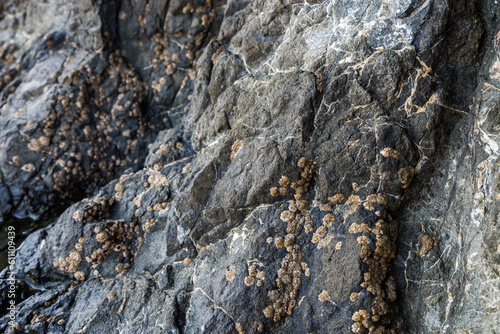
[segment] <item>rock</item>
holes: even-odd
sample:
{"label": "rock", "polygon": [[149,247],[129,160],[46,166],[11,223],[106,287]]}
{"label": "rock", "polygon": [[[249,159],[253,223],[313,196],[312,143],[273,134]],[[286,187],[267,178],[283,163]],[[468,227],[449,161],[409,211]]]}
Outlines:
{"label": "rock", "polygon": [[[196,73],[194,67],[203,42],[211,36],[210,28],[216,11],[220,11],[218,4],[193,7],[187,14],[179,10],[180,2],[167,5],[164,0],[154,4],[138,3],[133,5],[138,8],[119,7],[118,1],[94,6],[90,1],[70,5],[54,0],[43,6],[34,1],[17,5],[10,2],[4,10],[7,14],[1,23],[3,31],[0,41],[4,60],[0,68],[3,75],[1,121],[5,125],[0,138],[2,147],[0,168],[3,193],[6,199],[1,208],[0,216],[37,216],[57,212],[73,202],[94,194],[97,189],[129,169],[138,170],[147,155],[147,147],[159,130],[178,124]],[[176,26],[161,32],[165,22],[175,22]],[[203,29],[194,28],[203,20]],[[52,17],[42,21],[40,17]]]}
{"label": "rock", "polygon": [[[53,0],[43,6],[36,1],[8,2],[2,6],[0,108],[0,188],[2,217],[33,215],[58,216],[54,223],[29,235],[17,252],[16,275],[35,290],[17,299],[17,325],[26,333],[170,332],[175,333],[383,333],[490,332],[499,326],[495,296],[500,260],[496,202],[498,198],[498,121],[500,66],[496,17],[500,12],[494,1],[279,1],[115,1],[68,4]],[[50,16],[51,20],[33,20],[38,10]],[[10,298],[3,292],[0,302],[6,306]]]}

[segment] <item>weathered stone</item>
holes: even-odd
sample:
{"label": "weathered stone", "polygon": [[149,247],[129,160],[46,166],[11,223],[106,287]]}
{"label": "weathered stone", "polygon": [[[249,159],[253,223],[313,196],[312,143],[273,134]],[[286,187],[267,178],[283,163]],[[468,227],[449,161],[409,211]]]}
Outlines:
{"label": "weathered stone", "polygon": [[[498,26],[499,5],[493,0],[460,1],[277,1],[82,1],[74,4],[53,0],[44,5],[36,1],[10,1],[0,6],[0,213],[3,217],[47,214],[65,209],[52,224],[29,235],[17,252],[18,279],[33,287],[32,293],[18,297],[18,324],[25,333],[97,333],[104,332],[199,333],[266,332],[295,333],[489,333],[498,328],[498,275],[500,263],[498,220],[500,61]],[[7,306],[6,280],[1,283],[0,305]],[[0,331],[7,332],[7,314],[2,316]]]}

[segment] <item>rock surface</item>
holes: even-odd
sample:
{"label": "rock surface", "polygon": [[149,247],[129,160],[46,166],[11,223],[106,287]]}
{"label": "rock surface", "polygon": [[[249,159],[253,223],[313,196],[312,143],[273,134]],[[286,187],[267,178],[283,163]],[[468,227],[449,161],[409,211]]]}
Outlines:
{"label": "rock surface", "polygon": [[[16,328],[25,333],[493,333],[500,328],[499,306],[500,239],[498,217],[500,193],[498,112],[500,105],[500,7],[494,0],[368,1],[362,0],[148,1],[9,1],[0,6],[0,213],[6,227],[14,217],[40,217],[40,225],[57,216],[51,224],[30,234],[17,250],[17,278],[29,293],[17,296]],[[6,310],[8,282],[1,280],[0,305]],[[2,312],[0,331],[9,333],[8,314]]]}

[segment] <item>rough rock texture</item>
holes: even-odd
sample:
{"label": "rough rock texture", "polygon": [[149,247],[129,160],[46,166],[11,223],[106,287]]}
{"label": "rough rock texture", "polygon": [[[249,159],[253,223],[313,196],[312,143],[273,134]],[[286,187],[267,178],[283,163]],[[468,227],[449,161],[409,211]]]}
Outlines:
{"label": "rough rock texture", "polygon": [[[499,301],[500,240],[498,229],[499,174],[500,38],[498,19],[500,7],[494,0],[367,1],[363,0],[145,1],[8,1],[0,7],[0,196],[0,213],[8,225],[11,216],[50,216],[65,209],[52,224],[29,235],[17,251],[18,280],[33,290],[18,298],[17,328],[26,333],[421,333],[494,333],[500,328]],[[2,317],[0,330],[8,333],[7,317]],[[2,291],[0,302],[4,310],[9,299]]]}
{"label": "rough rock texture", "polygon": [[215,19],[216,13],[221,14],[220,4],[196,5],[190,10],[185,11],[179,2],[158,1],[150,4],[145,1],[106,1],[99,5],[86,0],[75,3],[53,0],[49,1],[11,1],[3,5],[0,24],[1,84],[0,143],[1,147],[0,172],[2,202],[0,206],[0,218],[34,216],[56,212],[70,203],[89,195],[122,172],[138,170],[146,157],[148,145],[160,130],[178,123],[188,100],[196,73],[194,67],[202,45],[212,35],[211,28],[221,24]]}

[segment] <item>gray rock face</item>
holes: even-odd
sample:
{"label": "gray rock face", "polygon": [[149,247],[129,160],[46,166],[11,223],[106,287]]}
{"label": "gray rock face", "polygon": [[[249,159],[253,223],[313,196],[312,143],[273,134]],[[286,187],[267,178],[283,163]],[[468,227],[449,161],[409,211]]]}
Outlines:
{"label": "gray rock face", "polygon": [[[9,329],[7,313],[0,323],[0,331],[36,333],[495,333],[498,329],[500,249],[498,226],[498,114],[500,95],[499,5],[494,1],[292,1],[80,1],[76,3],[53,1],[10,1],[0,6],[0,179],[0,213],[8,225],[10,216],[51,215],[65,208],[54,223],[29,235],[17,250],[17,278],[35,290],[18,299],[16,324]],[[10,300],[2,291],[0,303],[4,309]],[[3,279],[0,286],[5,292],[9,283]]]}
{"label": "gray rock face", "polygon": [[129,4],[116,1],[98,5],[85,1],[74,4],[54,0],[47,2],[10,2],[4,5],[0,37],[3,59],[1,67],[2,78],[1,133],[0,191],[5,199],[0,208],[0,218],[44,215],[64,208],[71,202],[93,194],[97,189],[125,171],[137,171],[147,155],[147,147],[159,130],[178,124],[188,99],[196,73],[194,68],[203,43],[212,33],[210,29],[219,23],[214,18],[221,5],[216,3],[195,9],[180,9],[180,2],[167,5],[165,0],[154,4],[136,3],[132,9]]}

